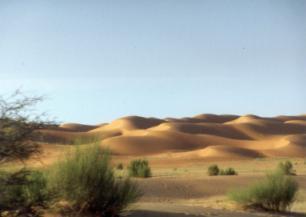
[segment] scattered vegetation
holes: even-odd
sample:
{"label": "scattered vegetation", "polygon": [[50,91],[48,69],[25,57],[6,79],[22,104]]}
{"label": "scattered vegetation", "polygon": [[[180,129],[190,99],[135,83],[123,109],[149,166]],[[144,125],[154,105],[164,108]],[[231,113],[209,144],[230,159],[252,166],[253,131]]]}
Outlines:
{"label": "scattered vegetation", "polygon": [[10,211],[14,212],[18,216],[37,216],[40,214],[38,212],[39,208],[45,208],[50,198],[50,196],[47,190],[47,182],[46,178],[42,172],[36,171],[30,171],[24,169],[13,173],[1,172],[0,177],[0,190],[1,194],[0,201],[0,210]]}
{"label": "scattered vegetation", "polygon": [[230,167],[231,168],[222,169],[220,170],[219,175],[238,175],[238,174],[234,169]]}
{"label": "scattered vegetation", "polygon": [[149,165],[149,162],[146,160],[140,159],[135,160],[131,161],[128,167],[128,172],[130,176],[135,177],[139,177],[146,178],[151,176],[151,169]]}
{"label": "scattered vegetation", "polygon": [[124,168],[123,164],[121,163],[119,163],[116,167],[116,169],[121,170],[125,169]]}
{"label": "scattered vegetation", "polygon": [[97,216],[117,216],[127,208],[130,203],[134,202],[142,195],[137,187],[137,186],[128,179],[116,179],[110,164],[110,156],[108,151],[102,150],[96,144],[88,148],[82,148],[78,147],[76,151],[64,160],[53,166],[50,170],[48,176],[50,190],[57,200],[65,200],[70,204],[72,212],[94,214]]}
{"label": "scattered vegetation", "polygon": [[219,165],[213,164],[215,165],[210,165],[208,168],[208,175],[211,176],[215,176],[219,175],[220,170],[218,166]]}
{"label": "scattered vegetation", "polygon": [[246,207],[260,208],[265,210],[280,211],[285,211],[289,209],[291,204],[294,202],[296,193],[298,190],[298,185],[296,181],[291,177],[286,175],[279,171],[275,172],[267,175],[265,179],[254,184],[247,188],[233,191],[229,193],[230,200],[231,199],[242,205]]}
{"label": "scattered vegetation", "polygon": [[278,165],[278,170],[286,175],[296,175],[294,168],[293,170],[293,165],[291,161],[288,160],[284,162],[280,162]]}
{"label": "scattered vegetation", "polygon": [[238,174],[234,169],[230,167],[230,168],[223,169],[219,169],[218,165],[214,164],[215,165],[210,165],[208,168],[208,175],[210,176],[227,175],[236,175]]}

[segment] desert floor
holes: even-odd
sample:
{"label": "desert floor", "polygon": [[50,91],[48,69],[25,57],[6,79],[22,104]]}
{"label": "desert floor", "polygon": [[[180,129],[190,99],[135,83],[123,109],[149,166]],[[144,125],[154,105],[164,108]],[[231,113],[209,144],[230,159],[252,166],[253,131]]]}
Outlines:
{"label": "desert floor", "polygon": [[[188,162],[175,161],[169,157],[166,162],[157,158],[148,158],[151,163],[153,170],[153,177],[146,179],[136,179],[144,193],[140,201],[133,206],[133,210],[130,214],[131,217],[146,216],[150,217],[165,216],[169,217],[194,216],[233,216],[237,217],[258,216],[306,216],[306,165],[303,158],[292,158],[290,159],[294,164],[297,173],[296,180],[299,182],[300,188],[296,201],[291,209],[292,214],[281,214],[263,213],[256,211],[249,211],[243,210],[235,204],[228,200],[227,196],[227,192],[232,189],[247,186],[257,180],[264,177],[266,173],[274,169],[280,161],[286,160],[289,158],[270,158],[247,160],[230,160],[213,162],[218,164],[220,168],[233,167],[239,172],[238,176],[216,176],[212,177],[207,175],[207,168],[212,162],[208,160],[202,161],[191,160]],[[129,160],[120,157],[114,159],[114,162],[125,162]]]}
{"label": "desert floor", "polygon": [[[165,154],[150,156],[146,156],[145,159],[149,160],[152,171],[152,177],[148,178],[132,178],[138,184],[143,192],[142,198],[135,204],[130,207],[130,211],[124,215],[134,217],[180,217],[187,216],[191,217],[198,216],[242,217],[271,216],[306,216],[306,162],[304,158],[287,158],[281,157],[265,158],[243,159],[223,159],[195,158],[191,159],[177,158],[175,154],[169,153]],[[289,159],[294,165],[297,175],[293,177],[299,182],[300,189],[296,200],[291,209],[291,213],[275,214],[256,211],[244,210],[232,202],[227,197],[227,192],[233,189],[247,186],[264,177],[266,173],[273,170],[277,167],[278,163]],[[221,168],[233,167],[238,172],[238,176],[207,176],[207,167],[212,164],[217,164]],[[56,159],[62,158],[62,155],[52,156],[49,152],[48,146],[45,146],[45,156],[38,159],[33,159],[28,163],[36,167],[46,167]],[[131,160],[140,157],[122,156],[112,156],[112,163],[114,167],[119,163],[123,163],[125,169],[121,170],[115,170],[118,176],[126,175],[126,167]],[[14,164],[9,164],[5,167],[10,168],[17,166]],[[66,146],[62,151],[63,153],[72,147]],[[58,215],[53,215],[47,214],[46,217],[55,217]]]}

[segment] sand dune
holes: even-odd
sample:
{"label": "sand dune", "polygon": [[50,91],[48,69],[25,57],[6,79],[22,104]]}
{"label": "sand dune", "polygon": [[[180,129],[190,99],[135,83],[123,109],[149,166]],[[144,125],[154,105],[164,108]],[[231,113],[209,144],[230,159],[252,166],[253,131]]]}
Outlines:
{"label": "sand dune", "polygon": [[65,123],[60,125],[59,124],[59,128],[65,129],[73,131],[84,132],[97,128],[99,126],[94,126],[81,124],[75,123]]}
{"label": "sand dune", "polygon": [[301,125],[306,126],[306,120],[290,120],[283,122],[286,124],[290,124]]}
{"label": "sand dune", "polygon": [[115,129],[126,130],[141,129],[145,129],[149,128],[153,126],[159,125],[160,123],[164,122],[164,120],[153,118],[147,118],[136,116],[129,116],[124,118],[118,119],[116,120],[107,125],[102,126],[102,129]]}
{"label": "sand dune", "polygon": [[194,134],[206,134],[220,136],[228,138],[246,139],[250,139],[250,137],[244,133],[230,126],[225,125],[217,123],[163,123],[156,127],[150,129],[153,130],[162,131],[166,130],[177,131],[185,133]]}
{"label": "sand dune", "polygon": [[242,116],[230,115],[201,114],[190,118],[170,118],[162,119],[133,116],[124,117],[116,120],[108,124],[104,124],[92,126],[73,123],[63,124],[56,128],[40,130],[43,137],[42,142],[53,143],[70,143],[77,138],[87,139],[94,138],[104,147],[108,147],[114,154],[121,155],[132,155],[136,156],[155,155],[166,153],[175,153],[179,156],[183,157],[212,158],[250,158],[275,156],[306,157],[306,115],[295,116],[260,117],[253,115],[246,115]]}
{"label": "sand dune", "polygon": [[136,134],[133,132],[122,136],[114,137],[107,139],[103,140],[103,145],[108,147],[116,153],[118,154],[141,155],[158,154],[163,152],[176,151],[186,151],[194,149],[200,146],[193,143],[189,136],[182,133],[169,131],[167,132],[143,131]]}
{"label": "sand dune", "polygon": [[251,158],[262,157],[262,154],[259,152],[253,150],[242,148],[229,146],[223,145],[218,145],[216,146],[210,146],[202,150],[198,151],[199,152],[198,154],[202,157],[206,157],[225,158],[223,157],[230,158],[241,158],[239,157]]}
{"label": "sand dune", "polygon": [[287,116],[283,115],[275,117],[275,119],[280,120],[284,122],[284,121],[295,120],[302,120],[306,121],[306,115],[304,114],[305,115],[293,116]]}

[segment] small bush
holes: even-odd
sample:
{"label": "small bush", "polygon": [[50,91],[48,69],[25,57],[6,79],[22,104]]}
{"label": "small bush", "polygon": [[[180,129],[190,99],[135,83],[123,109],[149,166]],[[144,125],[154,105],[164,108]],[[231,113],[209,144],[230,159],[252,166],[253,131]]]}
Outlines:
{"label": "small bush", "polygon": [[211,176],[215,176],[219,175],[220,170],[218,166],[219,165],[213,164],[215,165],[210,165],[208,168],[208,175]]}
{"label": "small bush", "polygon": [[261,208],[266,210],[279,211],[283,211],[287,210],[294,201],[296,193],[298,189],[298,185],[296,181],[290,177],[278,171],[267,175],[265,179],[256,183],[253,185],[244,189],[230,192],[229,195],[230,199],[231,199],[242,205],[246,207],[254,207]]}
{"label": "small bush", "polygon": [[49,188],[57,199],[67,201],[71,206],[73,210],[79,213],[84,213],[93,214],[96,216],[117,216],[125,210],[131,203],[136,201],[141,195],[141,194],[137,186],[128,179],[116,179],[110,164],[110,160],[109,153],[100,149],[97,145],[82,149],[79,146],[74,153],[61,162],[60,162],[52,167],[49,172]]}
{"label": "small bush", "polygon": [[116,169],[121,170],[125,169],[124,168],[123,164],[121,163],[119,163],[116,167]]}
{"label": "small bush", "polygon": [[219,175],[238,175],[238,173],[232,168],[229,168],[225,169],[224,170],[222,169],[220,170]]}
{"label": "small bush", "polygon": [[42,172],[36,171],[32,171],[24,169],[13,173],[1,172],[0,177],[0,213],[4,211],[14,211],[20,214],[20,216],[34,216],[38,215],[33,207],[40,207],[44,208],[49,200],[50,196],[47,190],[47,181],[45,176]]}
{"label": "small bush", "polygon": [[139,177],[146,178],[151,176],[151,170],[149,164],[150,163],[146,160],[139,159],[131,161],[128,167],[128,171],[130,176],[135,177]]}
{"label": "small bush", "polygon": [[296,174],[293,168],[293,163],[292,165],[291,161],[287,161],[283,162],[280,162],[278,165],[278,169],[283,173],[286,175],[296,175]]}

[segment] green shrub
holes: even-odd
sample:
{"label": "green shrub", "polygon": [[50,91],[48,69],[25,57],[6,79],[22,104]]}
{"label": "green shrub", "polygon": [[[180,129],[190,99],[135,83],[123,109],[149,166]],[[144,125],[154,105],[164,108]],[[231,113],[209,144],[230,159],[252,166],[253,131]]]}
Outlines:
{"label": "green shrub", "polygon": [[32,171],[28,178],[28,184],[23,186],[24,196],[27,200],[29,205],[36,205],[45,206],[48,201],[49,201],[50,197],[50,195],[47,188],[47,182],[46,175],[43,173],[39,171]]}
{"label": "green shrub", "polygon": [[151,170],[149,164],[150,163],[146,160],[139,159],[131,161],[128,167],[128,172],[130,176],[135,177],[139,177],[146,178],[151,176]]}
{"label": "green shrub", "polygon": [[211,176],[217,176],[219,174],[220,170],[218,166],[219,165],[213,164],[215,165],[210,165],[208,168],[208,175]]}
{"label": "green shrub", "polygon": [[229,197],[233,200],[242,205],[246,207],[254,207],[261,208],[266,210],[279,211],[283,211],[287,210],[294,201],[296,193],[298,189],[298,185],[296,181],[292,178],[288,176],[281,172],[278,171],[267,175],[265,179],[254,184],[247,188],[233,191],[229,193]]}
{"label": "green shrub", "polygon": [[119,163],[116,167],[116,169],[121,170],[125,169],[124,168],[123,164],[121,163]]}
{"label": "green shrub", "polygon": [[278,165],[278,169],[283,173],[286,175],[296,175],[295,172],[293,168],[293,163],[292,165],[291,161],[287,161],[283,162],[280,162]]}
{"label": "green shrub", "polygon": [[129,180],[124,178],[120,179],[116,179],[110,164],[110,157],[109,152],[100,149],[98,145],[95,145],[85,149],[78,147],[76,151],[61,162],[58,163],[52,167],[49,172],[49,189],[54,194],[57,199],[67,201],[75,212],[93,214],[97,216],[117,216],[127,208],[130,203],[134,202],[142,195],[136,185]]}
{"label": "green shrub", "polygon": [[228,168],[226,169],[223,170],[222,168],[219,172],[219,175],[238,175],[238,173],[232,168]]}
{"label": "green shrub", "polygon": [[47,190],[47,181],[45,176],[42,172],[36,171],[32,171],[24,169],[13,173],[3,172],[0,173],[0,213],[4,211],[17,211],[20,215],[18,216],[38,215],[32,207],[45,207],[50,198],[50,196]]}

